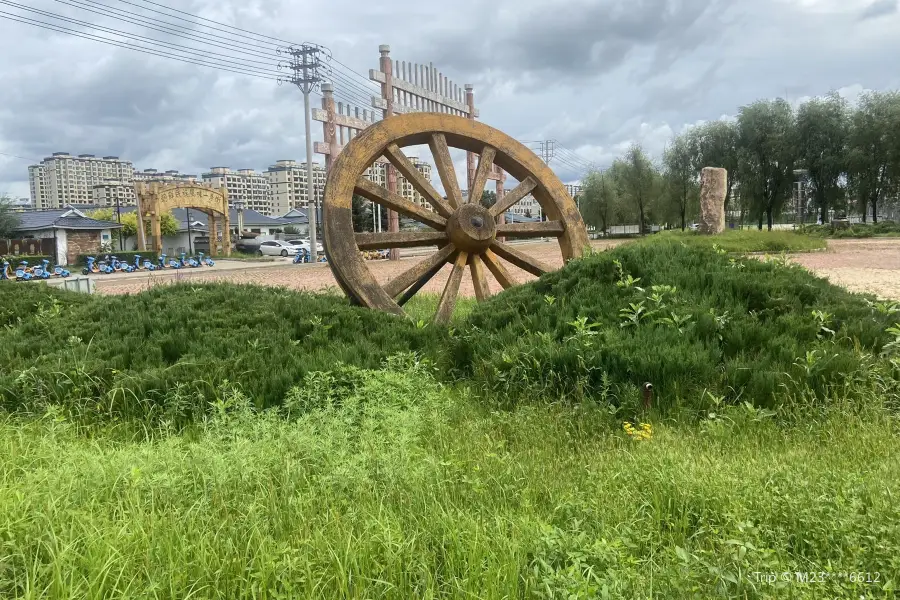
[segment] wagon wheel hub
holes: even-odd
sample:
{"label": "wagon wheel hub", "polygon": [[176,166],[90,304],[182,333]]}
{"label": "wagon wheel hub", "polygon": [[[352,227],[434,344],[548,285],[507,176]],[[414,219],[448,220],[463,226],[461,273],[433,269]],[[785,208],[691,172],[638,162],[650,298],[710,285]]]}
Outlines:
{"label": "wagon wheel hub", "polygon": [[[488,273],[505,289],[519,283],[508,269],[507,263],[539,277],[551,268],[502,238],[556,238],[564,261],[581,255],[588,245],[587,231],[576,206],[555,174],[531,150],[499,131],[469,119],[438,113],[414,113],[389,118],[365,129],[342,149],[329,171],[324,200],[325,250],[337,282],[356,304],[397,314],[405,314],[402,306],[448,264],[453,267],[438,306],[434,322],[445,323],[451,318],[464,273],[469,270],[479,302],[491,295]],[[423,228],[395,232],[355,233],[353,222],[353,199],[356,195],[420,223]],[[379,283],[361,256],[361,251],[415,247],[438,247],[430,256],[415,263],[386,284]],[[363,176],[374,162],[388,162],[425,200],[417,204]],[[520,182],[488,209],[479,202],[495,165]],[[532,195],[548,220],[497,225],[498,218],[528,195]],[[444,190],[440,193],[403,152],[402,147],[428,145]],[[466,198],[461,191],[449,148],[455,148],[480,155]]]}
{"label": "wagon wheel hub", "polygon": [[457,249],[472,254],[482,254],[489,248],[496,238],[497,226],[488,209],[480,205],[468,203],[456,210],[448,220],[446,230],[448,238]]}

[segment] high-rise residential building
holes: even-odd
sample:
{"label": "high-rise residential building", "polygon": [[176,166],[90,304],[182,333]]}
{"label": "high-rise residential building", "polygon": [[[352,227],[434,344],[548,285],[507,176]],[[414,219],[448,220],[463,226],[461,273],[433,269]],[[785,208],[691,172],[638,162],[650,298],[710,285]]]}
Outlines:
{"label": "high-rise residential building", "polygon": [[132,185],[134,168],[131,162],[122,160],[114,156],[97,157],[91,154],[71,155],[65,152],[58,152],[44,159],[40,165],[33,165],[28,168],[33,207],[40,209],[60,208],[69,205],[89,205],[93,203],[93,187],[106,181],[116,181],[126,185]]}
{"label": "high-rise residential building", "polygon": [[[398,193],[405,198],[414,202],[427,209],[434,210],[434,207],[404,178],[398,174]],[[426,181],[431,181],[432,173],[432,165],[426,162],[422,161],[416,156],[407,156],[409,160],[424,177]]]}
{"label": "high-rise residential building", "polygon": [[134,184],[112,180],[109,180],[96,184],[92,188],[92,198],[91,205],[107,207],[126,206],[135,206],[136,204]]}
{"label": "high-rise residential building", "polygon": [[44,185],[44,166],[40,164],[36,165],[32,165],[28,167],[30,187],[31,204],[34,209],[49,209],[49,202]]}
{"label": "high-rise residential building", "polygon": [[162,172],[152,169],[145,169],[142,171],[134,171],[134,181],[142,183],[196,183],[198,179],[197,175],[183,174],[176,170],[170,170]]}
{"label": "high-rise residential building", "polygon": [[[429,210],[434,210],[434,207],[412,186],[413,185],[398,173],[397,178],[397,193],[406,199],[411,201]],[[380,186],[387,187],[387,163],[374,163],[364,174],[364,176]],[[414,165],[427,181],[431,181],[433,168],[431,164],[421,160],[415,156],[408,156],[409,161]]]}
{"label": "high-rise residential building", "polygon": [[[306,162],[299,162],[292,160],[278,160],[275,165],[270,166],[263,174],[268,182],[271,192],[273,216],[281,216],[287,214],[291,209],[298,208],[305,211],[308,206],[307,167]],[[327,175],[324,166],[314,162],[312,166],[313,176],[313,191],[315,200],[322,203]]]}
{"label": "high-rise residential building", "polygon": [[[264,173],[272,191],[273,214],[277,216],[285,214],[293,208],[307,210],[307,163],[290,160],[279,160]],[[398,175],[398,194],[428,209],[434,209],[416,189],[404,178]],[[324,197],[324,191],[327,175],[325,167],[317,163],[313,163],[313,177],[314,197],[321,203]],[[387,163],[375,163],[364,172],[363,176],[381,186],[387,187]],[[410,155],[409,159],[429,182],[432,176],[432,165]]]}
{"label": "high-rise residential building", "polygon": [[242,169],[234,171],[226,167],[213,167],[209,173],[202,174],[202,181],[215,187],[226,187],[228,194],[229,205],[233,208],[235,203],[242,203],[244,208],[256,211],[267,216],[273,216],[272,194],[268,179],[264,174],[258,173],[252,169]]}

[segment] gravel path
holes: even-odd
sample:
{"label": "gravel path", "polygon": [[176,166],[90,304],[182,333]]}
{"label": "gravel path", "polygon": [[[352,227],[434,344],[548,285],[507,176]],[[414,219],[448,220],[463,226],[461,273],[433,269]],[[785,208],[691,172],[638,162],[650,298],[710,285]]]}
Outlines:
{"label": "gravel path", "polygon": [[[882,297],[900,300],[900,239],[867,239],[863,240],[834,240],[829,242],[829,249],[825,252],[791,255],[791,260],[832,281],[853,291],[872,293]],[[200,282],[222,281],[283,287],[313,291],[337,287],[329,267],[325,264],[309,265],[294,265],[289,263],[275,265],[261,263],[254,268],[232,269],[186,270],[177,272],[149,273],[144,276],[117,279],[117,276],[97,277],[96,290],[104,294],[136,293],[152,287],[177,281]],[[384,283],[411,267],[423,257],[408,257],[396,262],[384,261],[371,261],[369,265],[379,282]],[[562,258],[556,243],[521,244],[520,249],[554,267],[562,266]],[[425,292],[440,294],[453,267],[448,265],[423,288]],[[475,296],[471,278],[466,275],[461,286],[461,295]],[[511,272],[521,281],[529,281],[535,278],[519,269],[507,264]],[[621,244],[622,240],[594,241],[593,246],[599,249],[609,248]],[[498,292],[503,288],[487,273],[492,291]]]}

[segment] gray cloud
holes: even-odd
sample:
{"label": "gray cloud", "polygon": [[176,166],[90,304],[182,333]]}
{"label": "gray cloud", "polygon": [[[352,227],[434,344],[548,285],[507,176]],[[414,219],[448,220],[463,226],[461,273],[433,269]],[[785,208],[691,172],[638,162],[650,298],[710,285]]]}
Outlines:
{"label": "gray cloud", "polygon": [[860,15],[860,20],[872,19],[897,13],[898,9],[898,0],[876,0],[864,9]]}
{"label": "gray cloud", "polygon": [[[896,2],[860,0],[636,0],[496,0],[459,0],[451,5],[391,0],[366,5],[350,0],[311,4],[282,0],[193,0],[177,4],[178,9],[284,40],[321,42],[332,48],[335,57],[361,74],[377,66],[379,43],[390,43],[393,58],[434,64],[458,84],[474,83],[482,120],[520,139],[553,139],[603,167],[635,140],[658,156],[669,137],[689,124],[736,113],[739,106],[761,97],[787,96],[791,101],[837,89],[884,89],[900,87],[893,57],[900,54]],[[0,81],[4,82],[0,107],[0,152],[39,160],[53,151],[118,155],[133,161],[138,168],[176,169],[198,173],[214,165],[263,169],[279,158],[304,159],[302,98],[296,88],[185,64],[52,33],[0,19]],[[0,154],[0,190],[27,196],[27,161]],[[579,171],[560,163],[558,172],[565,180],[578,179]],[[337,92],[352,96],[368,93],[336,81]],[[29,4],[62,13],[59,3],[35,0]],[[98,18],[71,7],[68,14],[90,22]],[[109,19],[107,27],[129,28]]]}

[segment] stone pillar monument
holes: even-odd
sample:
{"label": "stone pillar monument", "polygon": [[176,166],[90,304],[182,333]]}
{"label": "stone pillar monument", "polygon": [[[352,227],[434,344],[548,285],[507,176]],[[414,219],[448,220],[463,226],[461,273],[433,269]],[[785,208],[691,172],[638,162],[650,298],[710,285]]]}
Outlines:
{"label": "stone pillar monument", "polygon": [[723,232],[725,228],[725,212],[724,208],[727,189],[727,170],[722,168],[706,167],[702,169],[700,180],[700,207],[701,211],[699,227],[699,231],[704,234],[718,234]]}

